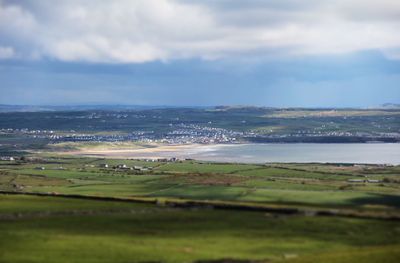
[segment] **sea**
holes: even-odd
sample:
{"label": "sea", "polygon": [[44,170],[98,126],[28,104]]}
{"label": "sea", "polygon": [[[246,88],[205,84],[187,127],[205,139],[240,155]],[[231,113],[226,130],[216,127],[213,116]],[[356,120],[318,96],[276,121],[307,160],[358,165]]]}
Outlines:
{"label": "sea", "polygon": [[380,143],[330,144],[308,143],[284,144],[258,144],[225,144],[213,145],[191,149],[187,149],[177,154],[181,158],[190,158],[198,160],[222,162],[255,163],[278,162],[309,163],[356,163],[379,164],[385,164],[400,165],[400,143]]}

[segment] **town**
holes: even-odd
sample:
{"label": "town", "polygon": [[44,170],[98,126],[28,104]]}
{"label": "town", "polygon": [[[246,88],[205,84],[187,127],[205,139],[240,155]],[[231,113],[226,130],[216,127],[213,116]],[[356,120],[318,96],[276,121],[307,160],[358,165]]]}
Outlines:
{"label": "town", "polygon": [[109,132],[106,134],[100,134],[84,132],[78,132],[74,130],[66,131],[42,130],[18,129],[6,128],[0,129],[0,135],[6,135],[25,136],[33,140],[38,139],[44,139],[49,141],[49,143],[72,142],[117,142],[130,141],[142,143],[190,144],[192,143],[205,144],[216,144],[249,142],[272,142],[299,141],[305,140],[307,142],[320,139],[328,140],[333,137],[337,142],[349,142],[345,139],[352,139],[358,142],[372,142],[376,141],[387,142],[400,142],[400,132],[376,132],[354,131],[327,131],[319,129],[303,129],[290,132],[269,130],[265,131],[261,130],[240,131],[236,131],[215,127],[181,123],[177,125],[170,125],[165,132],[157,132],[150,130],[137,130],[123,133],[117,132]]}

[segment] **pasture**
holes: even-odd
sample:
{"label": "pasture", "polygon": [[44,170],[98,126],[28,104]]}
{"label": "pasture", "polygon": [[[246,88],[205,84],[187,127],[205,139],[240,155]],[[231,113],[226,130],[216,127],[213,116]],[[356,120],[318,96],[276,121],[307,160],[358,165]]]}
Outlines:
{"label": "pasture", "polygon": [[55,262],[100,262],[229,262],[224,260],[230,259],[239,262],[362,262],[370,263],[397,262],[400,257],[400,223],[395,221],[327,217],[281,216],[260,212],[217,210],[204,208],[184,209],[134,203],[110,201],[82,200],[57,197],[8,195],[0,194],[0,262]]}
{"label": "pasture", "polygon": [[[127,160],[67,157],[46,155],[12,161],[0,161],[0,258],[0,262],[58,262],[326,262],[398,262],[400,258],[400,211],[400,170],[398,166],[331,164],[291,164],[273,163],[257,165],[190,161],[162,162],[148,162],[141,160]],[[24,195],[24,193],[35,194],[46,194],[46,196]],[[109,197],[118,198],[112,201],[104,199]],[[355,183],[348,180],[363,180]]]}
{"label": "pasture", "polygon": [[[198,200],[220,200],[265,203],[292,204],[310,206],[333,207],[349,207],[363,209],[367,207],[375,207],[381,209],[393,209],[399,207],[400,193],[400,170],[398,166],[322,164],[247,164],[215,163],[191,161],[163,162],[148,162],[141,160],[124,160],[92,158],[57,157],[44,157],[31,161],[0,162],[0,190],[36,192],[53,192],[65,194],[76,194],[121,197],[139,197],[178,198]],[[117,168],[117,164],[124,164],[128,167],[123,169]],[[108,164],[107,168],[102,166]]]}

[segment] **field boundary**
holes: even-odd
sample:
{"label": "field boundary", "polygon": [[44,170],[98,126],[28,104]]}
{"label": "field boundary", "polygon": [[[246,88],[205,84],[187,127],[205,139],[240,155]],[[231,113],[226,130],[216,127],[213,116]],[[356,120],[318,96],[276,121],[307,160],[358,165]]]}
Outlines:
{"label": "field boundary", "polygon": [[389,220],[400,221],[400,213],[397,211],[390,213],[386,211],[381,212],[373,211],[363,211],[352,209],[332,209],[316,208],[298,207],[276,204],[259,204],[238,202],[222,201],[200,200],[175,199],[169,198],[139,197],[119,197],[99,196],[87,195],[69,194],[51,193],[29,192],[21,192],[0,190],[0,194],[7,195],[21,195],[44,196],[79,199],[105,201],[127,202],[142,203],[164,206],[191,209],[201,208],[227,210],[248,211],[254,211],[285,215],[325,216],[351,217],[355,218],[374,219]]}

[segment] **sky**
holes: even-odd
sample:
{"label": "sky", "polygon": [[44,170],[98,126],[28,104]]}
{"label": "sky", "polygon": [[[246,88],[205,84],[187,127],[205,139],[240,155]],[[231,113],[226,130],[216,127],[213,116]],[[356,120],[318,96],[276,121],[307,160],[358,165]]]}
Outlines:
{"label": "sky", "polygon": [[87,0],[0,0],[0,104],[61,105],[106,104],[193,106],[234,105],[249,105],[279,107],[372,107],[387,103],[400,103],[400,1],[394,0],[200,0],[121,0],[109,1]]}

